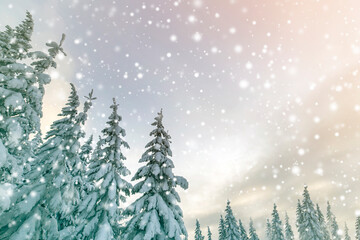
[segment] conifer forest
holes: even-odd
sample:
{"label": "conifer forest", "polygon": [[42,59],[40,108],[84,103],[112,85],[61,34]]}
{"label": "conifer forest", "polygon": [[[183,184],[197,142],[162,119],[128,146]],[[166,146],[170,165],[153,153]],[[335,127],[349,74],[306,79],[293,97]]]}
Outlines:
{"label": "conifer forest", "polygon": [[266,1],[238,0],[215,1],[199,0],[104,1],[66,0],[35,1],[5,0],[0,3],[0,141],[0,240],[298,240],[360,240],[360,85],[359,81],[360,31],[360,2],[353,0]]}

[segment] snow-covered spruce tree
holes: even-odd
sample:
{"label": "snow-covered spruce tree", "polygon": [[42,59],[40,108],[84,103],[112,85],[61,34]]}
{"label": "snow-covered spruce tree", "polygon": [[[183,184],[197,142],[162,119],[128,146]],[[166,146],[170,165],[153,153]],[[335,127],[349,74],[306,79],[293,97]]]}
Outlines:
{"label": "snow-covered spruce tree", "polygon": [[316,204],[317,215],[319,220],[320,225],[323,236],[323,240],[331,240],[331,238],[327,228],[324,216],[318,204]]}
{"label": "snow-covered spruce tree", "polygon": [[241,220],[239,219],[238,223],[239,221],[240,240],[247,240],[248,238],[245,227],[244,226]]}
{"label": "snow-covered spruce tree", "polygon": [[227,204],[225,211],[226,215],[225,216],[225,231],[226,233],[225,240],[239,240],[240,238],[240,232],[239,227],[237,224],[236,218],[234,217],[233,212],[230,205],[230,201],[228,199]]}
{"label": "snow-covered spruce tree", "polygon": [[[48,51],[55,54],[50,56],[42,52],[37,52],[46,57],[46,66],[40,69],[37,68],[37,62],[31,62],[34,52],[28,52],[31,48],[31,37],[33,30],[33,20],[31,15],[28,11],[25,20],[18,26],[14,29],[8,26],[4,32],[0,32],[0,137],[0,184],[17,184],[21,182],[24,168],[28,169],[28,163],[32,158],[32,150],[31,137],[36,134],[40,133],[40,119],[42,116],[42,101],[44,93],[44,85],[50,82],[50,76],[43,72],[50,67],[56,67],[54,59],[59,51],[63,52],[61,45],[54,43]],[[0,212],[6,209],[0,203]]]}
{"label": "snow-covered spruce tree", "polygon": [[212,240],[212,234],[209,226],[207,227],[208,233],[207,231],[208,240]]}
{"label": "snow-covered spruce tree", "polygon": [[101,131],[103,136],[99,141],[101,142],[97,145],[97,153],[89,165],[87,173],[88,181],[93,183],[94,187],[87,191],[87,195],[80,205],[78,210],[79,214],[79,218],[77,222],[77,239],[86,239],[105,240],[118,239],[120,236],[120,228],[119,221],[122,219],[121,212],[122,214],[121,203],[126,201],[126,196],[129,196],[133,186],[124,179],[130,172],[123,163],[126,159],[121,150],[122,147],[129,148],[129,145],[122,139],[126,134],[124,129],[119,126],[122,119],[118,112],[118,105],[113,98],[113,103],[110,107],[112,112],[107,123],[108,127]]}
{"label": "snow-covered spruce tree", "polygon": [[341,240],[341,237],[339,233],[339,227],[337,223],[336,217],[334,215],[333,220],[331,224],[331,231],[332,239],[335,240]]}
{"label": "snow-covered spruce tree", "polygon": [[272,215],[272,240],[285,240],[282,227],[282,223],[281,221],[278,213],[276,204],[274,204]]}
{"label": "snow-covered spruce tree", "polygon": [[196,221],[195,236],[195,240],[204,240],[205,238],[202,234],[202,233],[199,221],[198,222],[198,218]]}
{"label": "snow-covered spruce tree", "polygon": [[310,197],[309,193],[307,189],[307,186],[304,187],[302,206],[302,216],[303,220],[299,227],[300,231],[299,233],[300,239],[301,240],[310,240],[308,239],[317,240],[322,240],[323,238],[321,228],[317,214],[316,209],[315,211],[314,205]]}
{"label": "snow-covered spruce tree", "polygon": [[299,236],[301,232],[306,231],[303,228],[303,212],[301,203],[299,199],[298,200],[296,210],[296,226],[299,234]]}
{"label": "snow-covered spruce tree", "polygon": [[219,240],[225,240],[226,234],[225,222],[223,217],[221,214],[220,219],[218,230]]}
{"label": "snow-covered spruce tree", "polygon": [[271,224],[269,219],[267,219],[266,222],[266,240],[271,240],[272,238],[272,229]]}
{"label": "snow-covered spruce tree", "polygon": [[249,228],[249,238],[247,239],[252,240],[259,240],[259,238],[256,232],[256,230],[254,226],[253,221],[254,220],[250,219]]}
{"label": "snow-covered spruce tree", "polygon": [[355,228],[355,238],[356,240],[360,240],[360,217],[359,215],[356,219]]}
{"label": "snow-covered spruce tree", "polygon": [[58,223],[58,228],[60,231],[74,224],[74,218],[73,213],[80,200],[80,194],[84,180],[81,177],[81,161],[79,157],[80,144],[79,140],[85,136],[85,132],[81,129],[87,118],[87,113],[93,103],[90,102],[96,98],[92,98],[92,90],[85,103],[83,112],[78,112],[78,108],[80,103],[74,84],[71,84],[71,93],[68,102],[59,115],[63,118],[54,122],[51,126],[50,130],[47,134],[45,144],[39,150],[36,158],[40,159],[36,162],[36,166],[44,165],[44,171],[52,173],[45,181],[53,183],[51,188],[47,190],[45,198],[48,199],[47,207],[52,214],[56,219]]}
{"label": "snow-covered spruce tree", "polygon": [[346,223],[345,222],[344,235],[344,240],[351,240],[351,238],[349,234],[349,230]]}
{"label": "snow-covered spruce tree", "polygon": [[332,232],[332,226],[333,214],[331,210],[331,206],[328,200],[327,202],[326,216],[326,220],[327,228],[328,228],[331,239],[333,239],[332,234],[333,230]]}
{"label": "snow-covered spruce tree", "polygon": [[186,179],[182,177],[174,175],[172,170],[174,166],[173,162],[169,157],[173,156],[170,147],[170,136],[164,129],[162,121],[163,115],[161,110],[152,125],[156,127],[150,134],[154,139],[146,145],[146,150],[139,162],[147,164],[137,171],[132,180],[141,180],[133,187],[133,193],[143,194],[125,210],[124,214],[131,217],[123,230],[122,239],[143,240],[179,240],[183,237],[187,237],[187,232],[183,220],[183,214],[181,209],[177,204],[181,200],[175,189],[178,185],[184,189],[188,189],[188,183]]}
{"label": "snow-covered spruce tree", "polygon": [[327,221],[327,226],[330,232],[331,238],[333,240],[341,240],[341,236],[339,234],[339,227],[337,223],[335,215],[333,214],[331,210],[331,206],[329,202],[327,202],[327,217],[326,215]]}
{"label": "snow-covered spruce tree", "polygon": [[63,237],[57,232],[66,228],[70,229],[73,222],[73,212],[79,200],[79,189],[81,182],[75,174],[77,171],[76,166],[79,161],[78,152],[80,146],[79,139],[85,135],[81,128],[87,117],[87,112],[91,106],[91,102],[94,98],[90,95],[87,102],[84,105],[84,111],[79,114],[77,109],[80,103],[74,86],[71,85],[72,90],[68,102],[59,115],[63,118],[56,121],[51,125],[51,129],[47,134],[46,141],[40,148],[30,171],[24,176],[26,180],[16,193],[17,197],[14,206],[0,216],[0,235],[6,239],[16,240],[21,239],[60,239]]}
{"label": "snow-covered spruce tree", "polygon": [[296,239],[294,238],[294,234],[290,223],[289,218],[287,213],[285,213],[285,239],[288,240],[292,240]]}

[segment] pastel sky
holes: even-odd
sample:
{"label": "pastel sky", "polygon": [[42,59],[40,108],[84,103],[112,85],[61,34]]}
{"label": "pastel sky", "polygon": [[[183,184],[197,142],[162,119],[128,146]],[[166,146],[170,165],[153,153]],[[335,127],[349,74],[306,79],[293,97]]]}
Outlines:
{"label": "pastel sky", "polygon": [[208,225],[216,236],[219,217],[223,212],[227,199],[231,199],[234,212],[247,226],[250,216],[254,219],[259,235],[263,236],[265,219],[270,216],[273,203],[277,203],[282,219],[287,210],[294,225],[296,200],[301,197],[304,184],[308,185],[312,198],[325,210],[326,201],[330,201],[341,227],[347,222],[352,234],[356,215],[360,213],[359,197],[360,119],[360,81],[359,77],[360,37],[360,2],[356,0],[310,0],[302,1],[278,0],[274,1],[260,0],[164,0],[138,1],[130,0],[74,1],[2,0],[0,4],[0,30],[7,24],[13,26],[21,22],[27,9],[33,14],[35,25],[33,43],[34,49],[45,50],[45,42],[52,40],[59,41],[62,33],[68,35],[64,44],[67,57],[59,56],[57,69],[48,71],[54,79],[45,91],[43,129],[46,131],[66,101],[70,82],[75,83],[82,97],[93,88],[97,99],[86,127],[87,134],[99,134],[106,121],[112,97],[117,97],[131,150],[126,152],[127,164],[133,173],[140,166],[137,162],[150,138],[148,134],[152,129],[149,124],[158,111],[163,108],[165,126],[171,135],[176,174],[185,176],[190,181],[190,189],[180,192],[184,217],[190,236],[193,236],[195,218],[199,219],[204,231]]}

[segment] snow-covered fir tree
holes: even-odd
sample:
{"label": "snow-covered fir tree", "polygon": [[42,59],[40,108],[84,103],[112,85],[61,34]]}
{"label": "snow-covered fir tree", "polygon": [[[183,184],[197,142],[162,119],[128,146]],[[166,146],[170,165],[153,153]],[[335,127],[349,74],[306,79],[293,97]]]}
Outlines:
{"label": "snow-covered fir tree", "polygon": [[79,139],[85,135],[81,128],[87,117],[87,112],[91,106],[92,96],[90,95],[87,102],[84,105],[84,111],[79,114],[77,109],[80,103],[74,86],[71,85],[72,90],[67,103],[59,115],[61,118],[53,123],[46,137],[46,142],[40,147],[35,160],[32,165],[32,169],[25,176],[26,181],[19,189],[16,195],[14,207],[0,216],[0,235],[12,240],[23,239],[61,239],[64,233],[66,236],[70,229],[73,229],[74,220],[73,213],[79,201],[79,190],[80,180],[75,173],[77,173],[76,166],[79,161],[78,152],[80,146]]}
{"label": "snow-covered fir tree", "polygon": [[162,122],[163,118],[163,114],[161,110],[152,125],[156,128],[149,134],[154,138],[146,146],[146,150],[139,162],[147,164],[137,171],[132,180],[141,180],[133,187],[133,193],[141,194],[141,196],[125,210],[125,214],[132,218],[127,222],[122,235],[123,239],[142,240],[159,240],[157,239],[179,240],[183,237],[187,237],[187,232],[183,220],[183,214],[181,209],[177,203],[180,202],[180,197],[175,188],[179,186],[184,189],[188,189],[188,183],[186,179],[182,177],[173,175],[174,162],[169,158],[173,155],[170,146],[170,136],[165,130]]}
{"label": "snow-covered fir tree", "polygon": [[294,234],[290,223],[289,218],[287,213],[285,213],[285,239],[288,240],[292,240],[296,239],[294,238]]}
{"label": "snow-covered fir tree", "polygon": [[302,207],[302,221],[300,224],[299,228],[299,232],[300,240],[310,240],[308,239],[317,240],[322,240],[323,238],[321,228],[317,214],[313,203],[310,197],[309,193],[307,189],[307,185],[306,187],[305,185],[303,195],[303,200],[301,205]]}
{"label": "snow-covered fir tree", "polygon": [[238,223],[239,221],[240,240],[247,240],[248,238],[246,230],[241,220],[239,219]]}
{"label": "snow-covered fir tree", "polygon": [[233,212],[230,205],[230,201],[228,199],[227,204],[225,211],[226,215],[225,216],[225,231],[226,233],[225,240],[236,240],[240,239],[240,232],[239,227],[237,224],[236,218],[234,217]]}
{"label": "snow-covered fir tree", "polygon": [[272,238],[272,229],[271,224],[269,219],[267,219],[266,222],[266,240],[271,240]]}
{"label": "snow-covered fir tree", "polygon": [[325,219],[323,213],[322,213],[320,208],[318,204],[316,204],[317,215],[319,220],[320,225],[323,236],[323,239],[326,240],[330,240],[331,238],[327,228]]}
{"label": "snow-covered fir tree", "polygon": [[339,234],[339,228],[338,224],[336,220],[336,218],[331,209],[331,206],[329,202],[327,202],[327,215],[326,213],[327,226],[329,230],[330,234],[332,240],[341,240],[341,236]]}
{"label": "snow-covered fir tree", "polygon": [[225,240],[226,234],[225,222],[223,217],[221,214],[220,219],[218,230],[219,240]]}
{"label": "snow-covered fir tree", "polygon": [[247,239],[252,240],[259,240],[259,238],[256,232],[256,230],[254,226],[253,221],[254,220],[250,219],[249,226],[249,238]]}
{"label": "snow-covered fir tree", "polygon": [[[43,171],[49,172],[50,169],[52,173],[52,180],[50,175],[45,181],[52,181],[54,186],[47,190],[46,196],[49,200],[47,207],[52,214],[57,220],[59,230],[62,230],[74,224],[74,218],[73,213],[80,200],[80,194],[83,181],[81,178],[81,161],[79,157],[80,144],[79,140],[85,136],[82,126],[87,118],[87,113],[91,106],[91,101],[94,100],[91,92],[88,99],[85,103],[83,112],[78,112],[78,108],[80,104],[78,96],[74,85],[71,83],[71,93],[66,107],[62,108],[62,113],[58,115],[64,118],[56,121],[51,125],[50,130],[47,134],[45,144],[39,150],[37,157],[38,161],[35,162],[34,166],[44,166]],[[34,179],[37,174],[36,170],[30,174],[30,179]],[[41,174],[40,178],[44,176]]]}
{"label": "snow-covered fir tree", "polygon": [[[40,133],[40,119],[42,116],[42,101],[44,93],[44,85],[50,82],[50,76],[43,72],[50,67],[56,67],[54,59],[58,52],[63,51],[60,45],[54,43],[48,51],[55,52],[53,57],[40,51],[34,52],[29,52],[31,48],[31,37],[34,25],[31,14],[27,12],[25,20],[14,29],[6,25],[6,30],[0,33],[0,135],[0,185],[18,184],[22,182],[22,177],[24,168],[29,169],[29,162],[33,160],[31,136],[36,135]],[[47,65],[40,69],[37,66],[37,61],[33,62],[35,52],[45,57]],[[4,211],[9,207],[2,203],[0,205],[0,211]]]}
{"label": "snow-covered fir tree", "polygon": [[123,163],[126,159],[122,152],[122,147],[129,148],[129,145],[123,139],[126,134],[124,129],[119,126],[122,119],[118,112],[118,105],[113,98],[113,103],[110,107],[112,112],[107,123],[109,125],[102,132],[103,137],[99,141],[96,154],[89,164],[87,173],[88,179],[94,186],[87,191],[87,195],[81,203],[78,210],[79,214],[79,218],[77,221],[77,238],[82,239],[108,240],[120,238],[120,227],[119,223],[122,218],[121,202],[125,202],[127,196],[129,196],[133,186],[123,178],[131,173]]}
{"label": "snow-covered fir tree", "polygon": [[339,231],[339,227],[335,216],[334,216],[332,221],[331,224],[331,235],[333,240],[341,240],[341,237],[339,233],[340,229]]}
{"label": "snow-covered fir tree", "polygon": [[202,233],[199,221],[198,222],[198,218],[196,221],[195,236],[195,240],[204,240],[205,238],[202,234]]}
{"label": "snow-covered fir tree", "polygon": [[302,228],[304,227],[303,224],[303,212],[301,203],[299,199],[298,200],[296,210],[296,225],[299,235],[301,234],[299,233],[304,231],[306,230]]}
{"label": "snow-covered fir tree", "polygon": [[349,230],[346,223],[345,222],[344,235],[344,240],[351,240],[351,238],[349,234]]}
{"label": "snow-covered fir tree", "polygon": [[357,216],[355,226],[355,238],[356,240],[360,240],[360,216]]}
{"label": "snow-covered fir tree", "polygon": [[208,239],[206,240],[212,240],[212,235],[209,225],[207,228],[208,231],[207,234]]}
{"label": "snow-covered fir tree", "polygon": [[276,204],[274,204],[272,215],[272,226],[271,224],[272,230],[272,240],[285,240],[282,227],[282,223],[281,221],[278,213]]}

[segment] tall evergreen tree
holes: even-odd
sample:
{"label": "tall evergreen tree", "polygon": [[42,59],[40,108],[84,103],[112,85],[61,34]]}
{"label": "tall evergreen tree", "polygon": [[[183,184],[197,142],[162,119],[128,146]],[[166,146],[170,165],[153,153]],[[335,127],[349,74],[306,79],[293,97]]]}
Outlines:
{"label": "tall evergreen tree", "polygon": [[204,240],[205,238],[202,234],[200,224],[198,220],[196,220],[195,236],[195,240]]}
{"label": "tall evergreen tree", "polygon": [[250,219],[249,228],[249,238],[247,239],[252,240],[259,240],[259,238],[256,232],[256,230],[253,223],[252,219]]}
{"label": "tall evergreen tree", "polygon": [[308,239],[317,240],[322,240],[323,236],[321,231],[321,227],[319,221],[316,210],[315,211],[314,205],[310,197],[309,193],[307,189],[307,186],[304,187],[302,206],[302,216],[303,220],[299,227],[300,231],[299,233],[300,237],[300,240],[310,240]]}
{"label": "tall evergreen tree", "polygon": [[77,109],[80,103],[74,86],[71,84],[72,90],[69,99],[66,105],[59,114],[62,118],[56,121],[51,125],[51,129],[47,134],[45,143],[41,146],[33,163],[31,171],[26,174],[26,180],[17,193],[16,201],[11,209],[0,216],[0,235],[10,239],[57,239],[62,238],[62,234],[72,229],[73,221],[73,212],[77,205],[79,200],[79,192],[80,184],[76,175],[76,168],[78,161],[79,139],[85,135],[81,128],[87,117],[87,112],[91,106],[92,96],[90,95],[87,102],[84,105],[84,111],[79,114]]}
{"label": "tall evergreen tree", "polygon": [[208,240],[212,240],[212,234],[209,226],[207,227],[208,231],[207,236],[208,236]]}
{"label": "tall evergreen tree", "polygon": [[113,103],[110,107],[112,112],[107,123],[109,125],[102,131],[103,137],[98,145],[100,149],[98,149],[99,153],[91,162],[88,167],[89,169],[87,172],[88,180],[94,184],[94,188],[87,192],[88,194],[80,205],[78,210],[80,214],[80,220],[77,225],[78,238],[83,239],[107,240],[118,239],[120,235],[119,222],[121,219],[121,202],[126,202],[126,196],[130,195],[132,185],[123,178],[131,173],[125,166],[124,162],[126,159],[121,150],[122,147],[129,148],[129,145],[122,139],[126,134],[124,129],[119,126],[122,119],[118,112],[118,105],[113,98]]}
{"label": "tall evergreen tree", "polygon": [[272,238],[272,229],[271,224],[269,219],[267,219],[266,222],[266,240],[271,240]]}
{"label": "tall evergreen tree", "polygon": [[227,204],[225,211],[226,215],[225,216],[225,231],[226,233],[225,240],[236,240],[240,239],[240,232],[239,227],[237,224],[237,222],[234,216],[230,205],[230,201],[228,199]]}
{"label": "tall evergreen tree", "polygon": [[240,240],[247,240],[248,238],[246,230],[241,220],[239,218],[239,226],[240,236]]}
{"label": "tall evergreen tree", "polygon": [[331,206],[329,202],[327,202],[327,223],[329,230],[330,228],[331,239],[334,240],[341,240],[341,238],[339,234],[339,227],[337,223],[335,215],[333,214],[331,210]]}
{"label": "tall evergreen tree", "polygon": [[345,222],[344,236],[344,240],[351,240],[351,238],[349,234],[349,230],[346,223]]}
{"label": "tall evergreen tree", "polygon": [[299,199],[298,200],[296,211],[296,226],[298,230],[298,232],[299,234],[304,231],[306,230],[304,229],[303,228],[303,212],[301,203]]}
{"label": "tall evergreen tree", "polygon": [[225,222],[222,215],[221,214],[220,219],[218,230],[219,240],[225,240],[226,234]]}
{"label": "tall evergreen tree", "polygon": [[329,231],[331,238],[332,239],[333,239],[332,236],[332,224],[333,214],[331,210],[331,207],[329,201],[327,201],[327,206],[326,217],[326,221],[327,227]]}
{"label": "tall evergreen tree", "polygon": [[335,216],[334,215],[331,225],[331,231],[332,239],[335,240],[341,240],[341,237],[339,233],[339,227]]}
{"label": "tall evergreen tree", "polygon": [[[0,32],[0,97],[0,137],[0,184],[22,184],[24,168],[29,169],[29,160],[33,158],[32,142],[31,137],[40,133],[40,119],[42,116],[42,101],[44,93],[44,85],[50,82],[50,76],[43,72],[50,67],[56,67],[54,60],[57,53],[62,50],[61,45],[54,43],[48,51],[54,51],[53,57],[41,52],[37,51],[38,54],[48,58],[46,60],[47,65],[40,69],[37,66],[37,62],[31,62],[34,53],[29,51],[31,48],[31,37],[33,30],[33,20],[31,15],[28,11],[25,20],[18,26],[14,29],[8,26],[4,32]],[[7,209],[0,204],[0,212]]]}
{"label": "tall evergreen tree", "polygon": [[355,226],[355,232],[356,230],[355,234],[355,238],[356,240],[360,240],[360,216],[357,216]]}
{"label": "tall evergreen tree", "polygon": [[138,193],[143,194],[125,210],[125,215],[131,216],[124,229],[123,234],[123,239],[144,240],[153,240],[158,239],[179,240],[183,237],[187,237],[187,232],[183,220],[183,214],[181,209],[177,204],[181,200],[175,189],[177,185],[184,189],[188,189],[188,183],[186,179],[182,177],[174,175],[172,171],[174,167],[173,161],[169,157],[173,156],[170,147],[170,135],[164,130],[162,110],[155,119],[155,121],[152,125],[156,128],[149,134],[155,138],[146,145],[146,150],[139,162],[147,164],[138,170],[132,180],[141,180],[133,187],[133,193]]}
{"label": "tall evergreen tree", "polygon": [[317,214],[319,221],[324,240],[331,240],[331,238],[327,228],[324,216],[322,213],[320,208],[318,204],[316,204],[317,210]]}
{"label": "tall evergreen tree", "polygon": [[292,240],[296,239],[294,238],[294,234],[290,223],[289,220],[288,214],[286,212],[285,215],[285,239],[288,240]]}
{"label": "tall evergreen tree", "polygon": [[272,240],[285,240],[282,227],[282,223],[281,221],[278,213],[276,204],[274,204],[274,206],[272,214]]}

